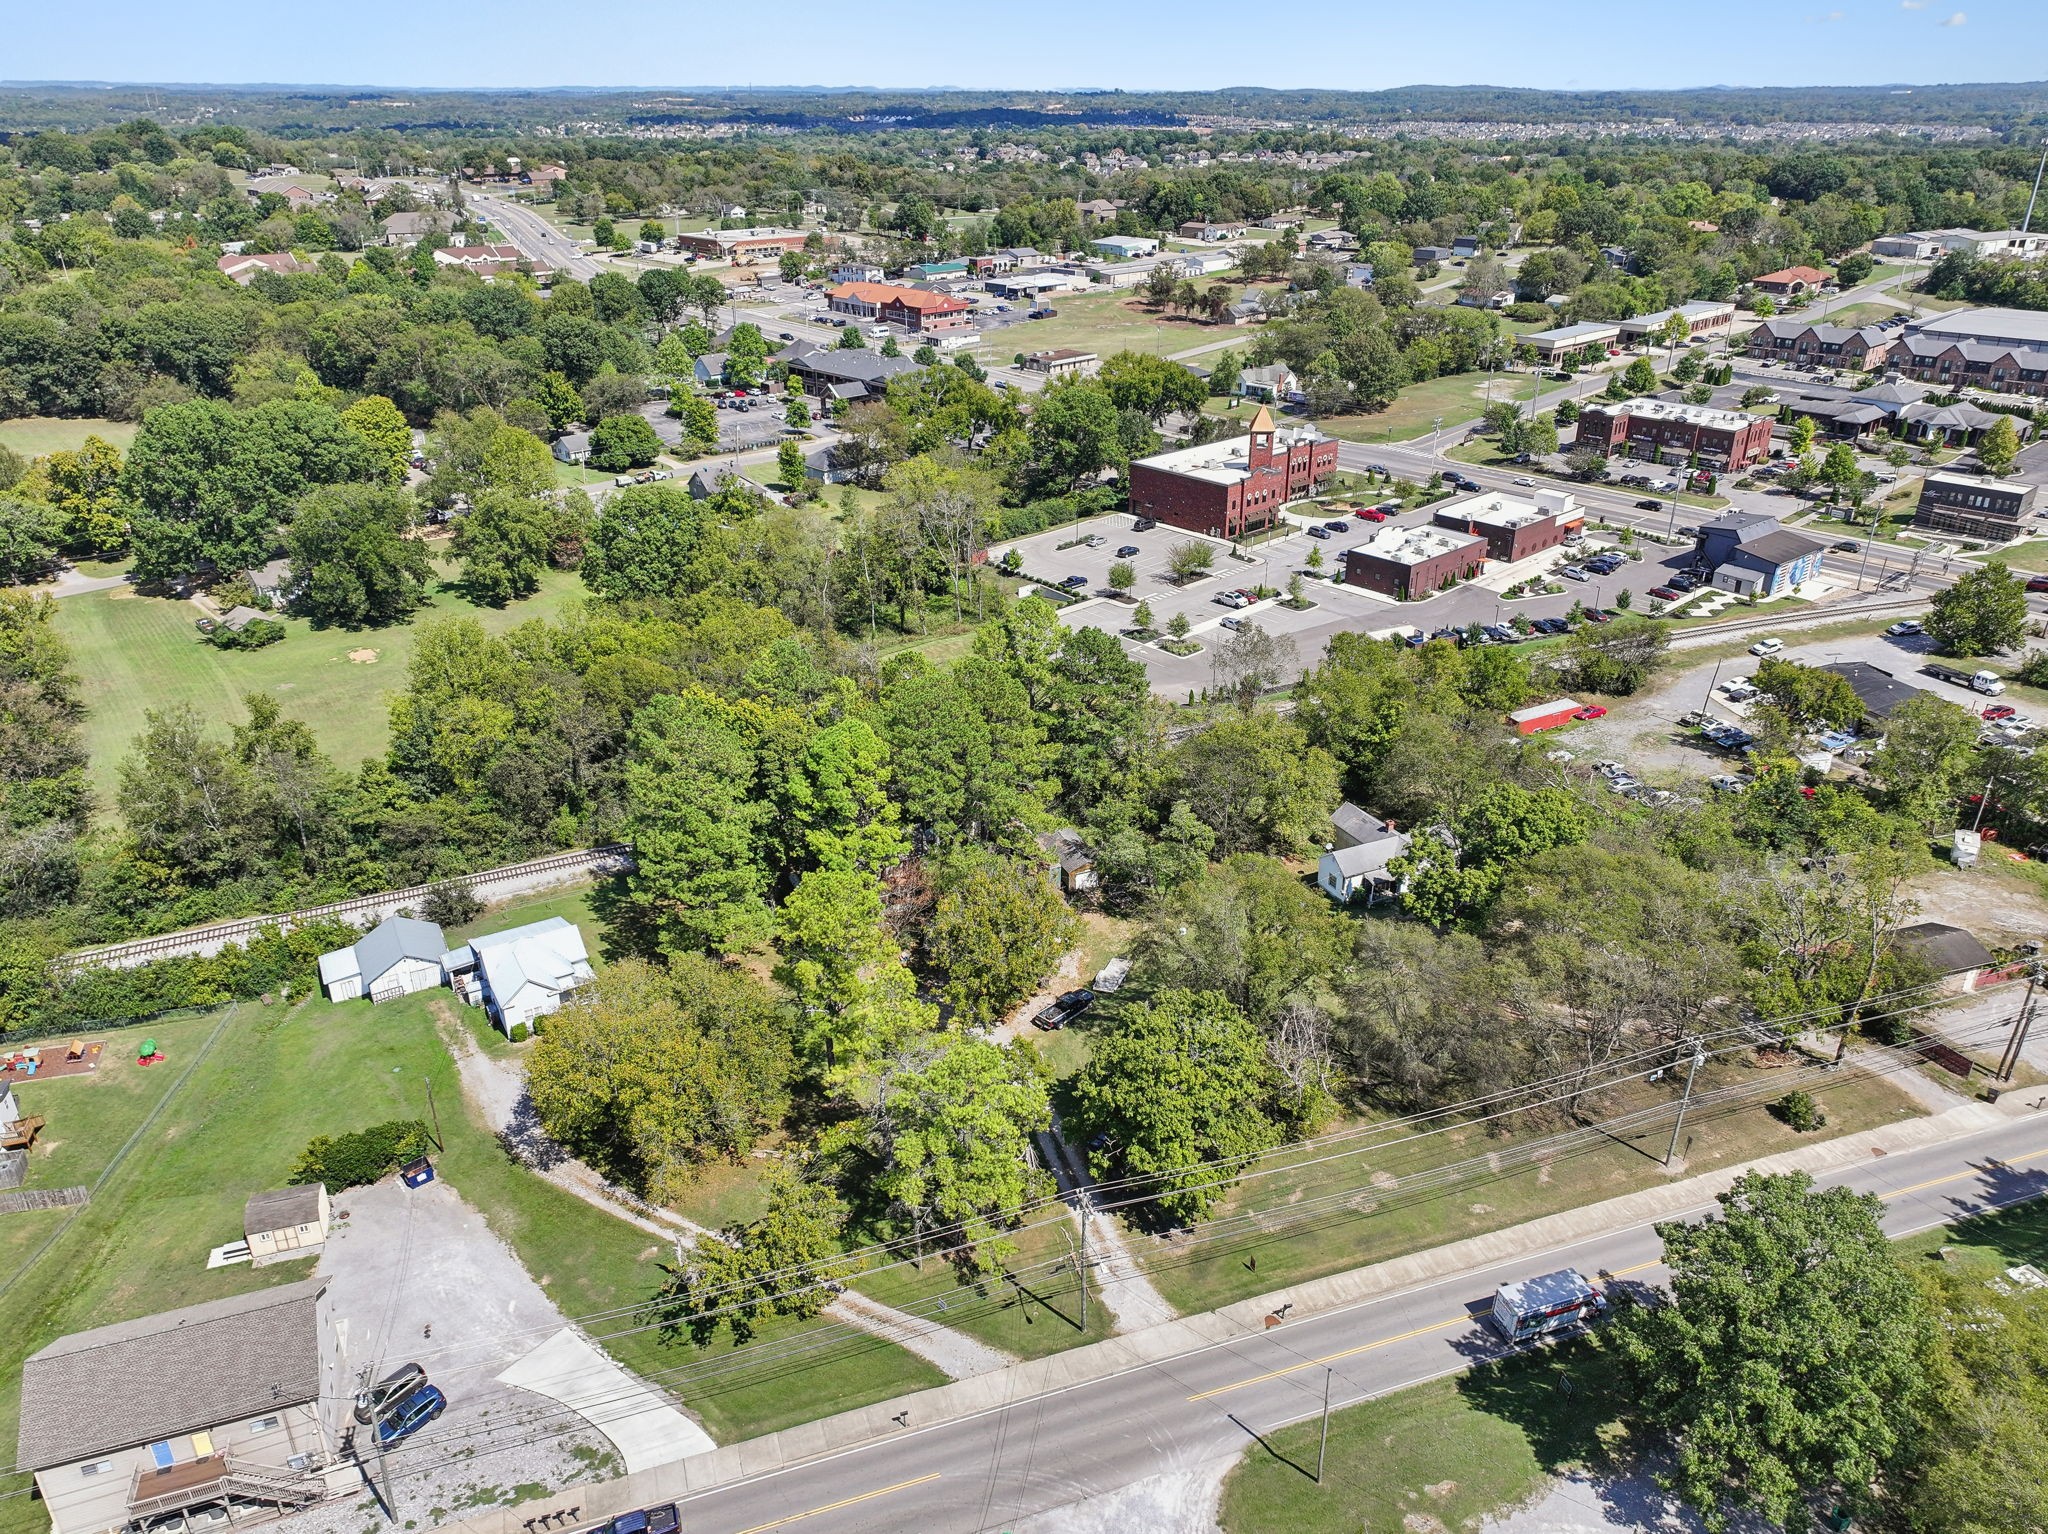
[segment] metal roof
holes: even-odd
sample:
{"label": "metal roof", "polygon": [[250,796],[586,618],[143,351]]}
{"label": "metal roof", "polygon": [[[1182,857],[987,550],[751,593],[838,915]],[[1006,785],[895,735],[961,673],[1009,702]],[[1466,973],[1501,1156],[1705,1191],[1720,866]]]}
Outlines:
{"label": "metal roof", "polygon": [[194,1431],[212,1429],[275,1408],[314,1401],[320,1393],[319,1301],[326,1280],[315,1279],[61,1337],[30,1357],[22,1366],[18,1463],[26,1469],[41,1469]]}

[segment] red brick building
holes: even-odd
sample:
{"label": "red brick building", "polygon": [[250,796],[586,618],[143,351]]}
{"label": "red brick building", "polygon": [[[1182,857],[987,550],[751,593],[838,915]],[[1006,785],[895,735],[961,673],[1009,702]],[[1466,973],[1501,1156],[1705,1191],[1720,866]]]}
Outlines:
{"label": "red brick building", "polygon": [[973,305],[962,299],[928,290],[885,283],[854,282],[827,289],[828,305],[833,311],[873,319],[914,332],[938,332],[970,327]]}
{"label": "red brick building", "polygon": [[1310,427],[1276,429],[1271,412],[1262,406],[1252,419],[1248,435],[1182,448],[1132,461],[1129,471],[1129,507],[1133,514],[1213,537],[1234,538],[1270,527],[1283,505],[1310,495],[1337,467],[1338,443]]}
{"label": "red brick building", "polygon": [[1432,516],[1436,526],[1479,536],[1486,541],[1488,557],[1507,564],[1562,545],[1568,530],[1583,525],[1583,515],[1570,492],[1543,489],[1527,500],[1491,490],[1441,507]]}
{"label": "red brick building", "polygon": [[705,259],[726,259],[737,265],[753,264],[762,261],[776,261],[786,252],[803,250],[808,237],[805,231],[764,227],[733,230],[712,230],[684,233],[676,237],[677,248]]}
{"label": "red brick building", "polygon": [[1486,541],[1478,535],[1440,527],[1383,526],[1369,541],[1345,551],[1345,582],[1400,600],[1422,599],[1481,572],[1487,560]]}
{"label": "red brick building", "polygon": [[1658,463],[1688,464],[1696,454],[1699,465],[1719,473],[1736,472],[1769,456],[1773,418],[1658,399],[1637,399],[1619,402],[1591,402],[1582,407],[1574,446],[1590,448],[1609,458],[1626,456]]}

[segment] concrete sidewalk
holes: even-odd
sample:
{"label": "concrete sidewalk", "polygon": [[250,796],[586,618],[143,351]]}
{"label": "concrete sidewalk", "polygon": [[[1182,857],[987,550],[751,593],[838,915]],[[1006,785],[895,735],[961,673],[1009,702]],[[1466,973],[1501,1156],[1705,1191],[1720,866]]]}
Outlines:
{"label": "concrete sidewalk", "polygon": [[[1885,1156],[1931,1147],[2030,1116],[2031,1106],[2014,1093],[1997,1105],[1978,1103],[1781,1153],[1310,1282],[1114,1338],[687,1457],[651,1472],[577,1489],[585,1519],[703,1492],[894,1436],[908,1426],[920,1428],[976,1416],[1265,1331],[1268,1317],[1287,1305],[1292,1320],[1389,1296],[1426,1284],[1705,1209],[1745,1172],[1826,1174]],[[451,1526],[469,1534],[525,1534],[523,1519],[515,1510],[501,1508]]]}

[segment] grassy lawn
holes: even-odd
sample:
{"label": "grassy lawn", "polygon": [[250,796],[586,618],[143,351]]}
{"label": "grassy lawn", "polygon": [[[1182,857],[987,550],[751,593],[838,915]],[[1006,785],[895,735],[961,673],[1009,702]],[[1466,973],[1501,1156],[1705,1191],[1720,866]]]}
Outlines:
{"label": "grassy lawn", "polygon": [[1225,1482],[1219,1521],[1228,1534],[1354,1534],[1358,1531],[1470,1529],[1494,1510],[1526,1501],[1557,1471],[1607,1462],[1609,1442],[1618,1434],[1620,1394],[1611,1364],[1594,1341],[1582,1340],[1517,1356],[1463,1375],[1416,1386],[1331,1414],[1327,1468],[1321,1486],[1313,1480],[1321,1435],[1319,1417],[1267,1433]]}
{"label": "grassy lawn", "polygon": [[93,418],[64,419],[34,417],[0,421],[0,445],[31,458],[59,451],[79,449],[88,435],[97,435],[125,453],[139,428],[136,423]]}
{"label": "grassy lawn", "polygon": [[[58,604],[58,627],[72,647],[87,709],[85,728],[94,788],[105,796],[115,785],[120,760],[144,725],[144,711],[189,704],[210,721],[240,720],[244,692],[265,691],[279,694],[288,714],[306,720],[324,749],[346,768],[384,751],[387,695],[401,688],[415,642],[415,625],[363,631],[317,630],[302,619],[286,619],[287,638],[256,651],[219,651],[202,642],[193,625],[199,611],[187,602],[140,596],[130,587],[67,597]],[[479,608],[445,585],[421,615],[475,616],[489,632],[501,633],[531,619],[552,617],[583,589],[575,573],[550,571],[536,597],[499,609]],[[375,657],[352,662],[351,651]]]}
{"label": "grassy lawn", "polygon": [[1445,376],[1406,387],[1388,408],[1375,414],[1335,416],[1319,420],[1316,424],[1327,434],[1363,443],[1404,441],[1429,434],[1439,416],[1447,429],[1481,416],[1488,401],[1490,376],[1492,401],[1527,401],[1547,386],[1544,380],[1527,375],[1472,373]]}
{"label": "grassy lawn", "polygon": [[[116,1031],[96,1075],[26,1083],[16,1089],[27,1109],[50,1119],[31,1164],[29,1187],[62,1186],[99,1178],[136,1131],[135,1147],[80,1209],[6,1216],[0,1228],[0,1435],[12,1441],[20,1360],[57,1335],[303,1278],[306,1265],[204,1267],[208,1248],[239,1237],[243,1203],[255,1191],[282,1185],[308,1137],[426,1114],[426,1082],[433,1081],[446,1148],[437,1159],[441,1172],[490,1222],[567,1315],[637,1305],[661,1286],[660,1247],[639,1230],[553,1187],[508,1158],[484,1125],[466,1114],[455,1068],[434,1023],[434,1006],[458,1009],[446,993],[431,992],[377,1008],[312,1001],[290,1008],[253,1006]],[[702,1349],[648,1330],[613,1336],[607,1344],[621,1361],[675,1390],[722,1442],[745,1437],[941,1381],[936,1371],[895,1347],[864,1337],[835,1339],[793,1366],[787,1358],[735,1367],[723,1343]],[[39,1530],[42,1510],[26,1498],[0,1499],[0,1530]],[[776,1322],[761,1328],[762,1356],[816,1324]],[[145,1069],[132,1063],[142,1037],[155,1038],[167,1061]],[[628,1317],[597,1329],[619,1332],[639,1323]]]}
{"label": "grassy lawn", "polygon": [[581,465],[565,463],[557,459],[554,463],[556,483],[563,488],[585,488],[611,485],[615,476],[609,473],[591,469]]}
{"label": "grassy lawn", "polygon": [[2048,571],[2048,540],[2036,540],[2016,543],[1996,550],[1991,557],[2003,562],[2011,568],[2033,572]]}
{"label": "grassy lawn", "polygon": [[[1661,1184],[1669,1123],[1655,1121],[1621,1141],[1603,1138],[1532,1166],[1518,1162],[1468,1172],[1446,1191],[1401,1196],[1402,1182],[1446,1164],[1506,1153],[1544,1130],[1488,1134],[1484,1125],[1465,1125],[1421,1141],[1291,1168],[1286,1152],[1261,1164],[1274,1173],[1240,1185],[1218,1209],[1217,1218],[1244,1215],[1256,1233],[1212,1245],[1149,1236],[1137,1238],[1137,1248],[1167,1299],[1185,1313],[1201,1311],[1312,1279]],[[1697,1107],[1688,1119],[1679,1152],[1694,1173],[1809,1143],[1755,1103]],[[1847,1134],[1919,1114],[1920,1109],[1889,1083],[1859,1074],[1841,1079],[1818,1094],[1828,1112],[1827,1136]],[[1669,1083],[1638,1083],[1601,1095],[1592,1111],[1600,1117],[1670,1102],[1677,1089]],[[1700,1091],[1756,1083],[1770,1072],[1746,1060],[1716,1060],[1700,1073]]]}
{"label": "grassy lawn", "polygon": [[1816,321],[1847,327],[1859,327],[1898,315],[1903,312],[1893,305],[1877,302],[1861,302],[1830,309],[1824,316],[1816,316]]}
{"label": "grassy lawn", "polygon": [[1029,353],[1068,347],[1092,351],[1105,358],[1122,350],[1164,355],[1232,337],[1239,332],[1207,323],[1150,312],[1128,290],[1120,292],[1051,295],[1049,301],[1058,313],[1052,318],[1024,322],[991,333],[983,339],[985,351],[1006,362],[1015,352]]}

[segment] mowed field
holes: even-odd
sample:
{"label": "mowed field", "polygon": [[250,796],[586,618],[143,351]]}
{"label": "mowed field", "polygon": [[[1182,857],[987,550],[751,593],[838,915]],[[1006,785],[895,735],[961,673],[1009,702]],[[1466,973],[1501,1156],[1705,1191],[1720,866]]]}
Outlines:
{"label": "mowed field", "polygon": [[1092,351],[1105,358],[1122,350],[1163,356],[1241,335],[1249,341],[1250,332],[1148,311],[1129,290],[1115,293],[1055,294],[1048,299],[1058,313],[1053,318],[1024,322],[984,335],[983,349],[1005,363],[1016,352],[1032,353],[1066,347]]}
{"label": "mowed field", "polygon": [[336,762],[349,767],[383,750],[387,737],[387,697],[402,687],[421,621],[444,615],[474,617],[495,634],[532,619],[552,617],[584,588],[572,572],[549,572],[537,596],[499,609],[478,608],[447,587],[409,624],[378,630],[316,629],[303,620],[286,619],[287,638],[259,651],[220,651],[203,642],[194,625],[200,611],[189,602],[142,596],[127,587],[66,597],[58,602],[58,628],[73,649],[74,667],[82,681],[92,783],[103,798],[111,794],[122,758],[144,725],[144,713],[186,704],[216,726],[243,718],[243,694],[273,692],[291,717],[303,719]]}
{"label": "mowed field", "polygon": [[58,451],[73,451],[81,447],[88,436],[97,435],[125,453],[137,432],[137,424],[94,418],[65,419],[34,417],[0,421],[0,444],[30,459]]}
{"label": "mowed field", "polygon": [[[1440,417],[1445,429],[1482,416],[1489,399],[1489,374],[1478,372],[1448,375],[1407,386],[1386,410],[1371,414],[1334,416],[1318,420],[1317,425],[1329,435],[1363,443],[1403,441],[1429,434]],[[1550,385],[1544,379],[1528,374],[1493,374],[1490,379],[1490,397],[1494,402],[1527,400]]]}

